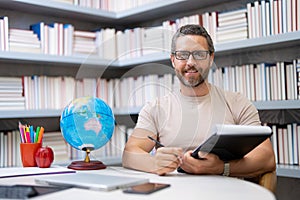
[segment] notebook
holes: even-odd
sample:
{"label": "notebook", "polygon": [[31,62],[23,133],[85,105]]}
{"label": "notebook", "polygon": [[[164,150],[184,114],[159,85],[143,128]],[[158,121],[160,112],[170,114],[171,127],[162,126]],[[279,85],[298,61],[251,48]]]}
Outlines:
{"label": "notebook", "polygon": [[82,188],[89,189],[93,190],[108,191],[121,188],[124,188],[135,185],[149,182],[150,181],[146,178],[128,177],[123,176],[105,175],[100,174],[80,173],[72,173],[74,174],[69,174],[49,176],[39,177],[35,179],[35,182],[39,184],[59,186],[70,186]]}

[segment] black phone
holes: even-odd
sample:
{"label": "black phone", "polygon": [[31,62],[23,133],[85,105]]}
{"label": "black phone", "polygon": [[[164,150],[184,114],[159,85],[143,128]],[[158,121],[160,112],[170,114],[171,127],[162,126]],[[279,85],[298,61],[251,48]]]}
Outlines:
{"label": "black phone", "polygon": [[170,184],[160,183],[154,183],[148,182],[150,183],[145,183],[137,185],[132,186],[127,188],[122,191],[125,193],[143,194],[149,194],[154,192],[165,188],[170,187]]}
{"label": "black phone", "polygon": [[51,193],[70,188],[71,187],[59,187],[32,185],[23,185],[19,184],[21,185],[11,185],[9,186],[5,185],[1,185],[0,188],[0,199],[25,199],[38,196],[45,194]]}

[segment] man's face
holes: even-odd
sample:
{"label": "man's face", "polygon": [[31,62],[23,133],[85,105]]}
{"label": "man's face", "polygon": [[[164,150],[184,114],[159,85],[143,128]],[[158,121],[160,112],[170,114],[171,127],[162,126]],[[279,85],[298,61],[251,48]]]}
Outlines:
{"label": "man's face", "polygon": [[[200,60],[196,60],[191,54],[187,60],[179,60],[175,58],[175,55],[171,55],[171,60],[177,76],[182,84],[188,87],[196,87],[203,83],[207,79],[209,72],[211,64],[212,64],[214,55],[207,54],[206,59]],[[208,51],[208,45],[206,40],[204,37],[196,35],[188,35],[186,36],[182,36],[177,39],[176,46],[176,51],[187,51],[191,52],[198,51]]]}

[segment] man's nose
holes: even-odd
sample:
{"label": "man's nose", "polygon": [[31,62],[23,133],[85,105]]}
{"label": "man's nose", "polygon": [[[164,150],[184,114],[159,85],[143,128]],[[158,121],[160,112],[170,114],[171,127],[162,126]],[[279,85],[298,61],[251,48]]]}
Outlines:
{"label": "man's nose", "polygon": [[192,64],[193,66],[196,61],[193,56],[194,55],[190,54],[187,60],[187,64],[190,65]]}

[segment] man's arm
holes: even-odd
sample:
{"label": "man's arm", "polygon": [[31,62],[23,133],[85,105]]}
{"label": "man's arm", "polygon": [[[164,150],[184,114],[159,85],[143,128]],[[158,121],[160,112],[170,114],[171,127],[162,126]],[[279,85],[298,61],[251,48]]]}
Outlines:
{"label": "man's arm", "polygon": [[243,159],[238,160],[230,162],[231,173],[230,171],[231,176],[242,177],[253,177],[257,176],[266,172],[274,171],[276,168],[275,156],[273,150],[272,144],[270,140],[271,139],[268,139],[265,141],[246,155]]}
{"label": "man's arm", "polygon": [[128,140],[125,146],[123,153],[122,161],[123,167],[134,169],[147,172],[155,173],[161,175],[174,171],[178,167],[180,163],[180,159],[177,158],[182,156],[182,149],[173,147],[164,147],[158,148],[156,152],[153,156],[148,153],[155,147],[155,143],[147,137],[150,136],[157,140],[156,135],[149,131],[142,129],[134,129],[133,133]]}

